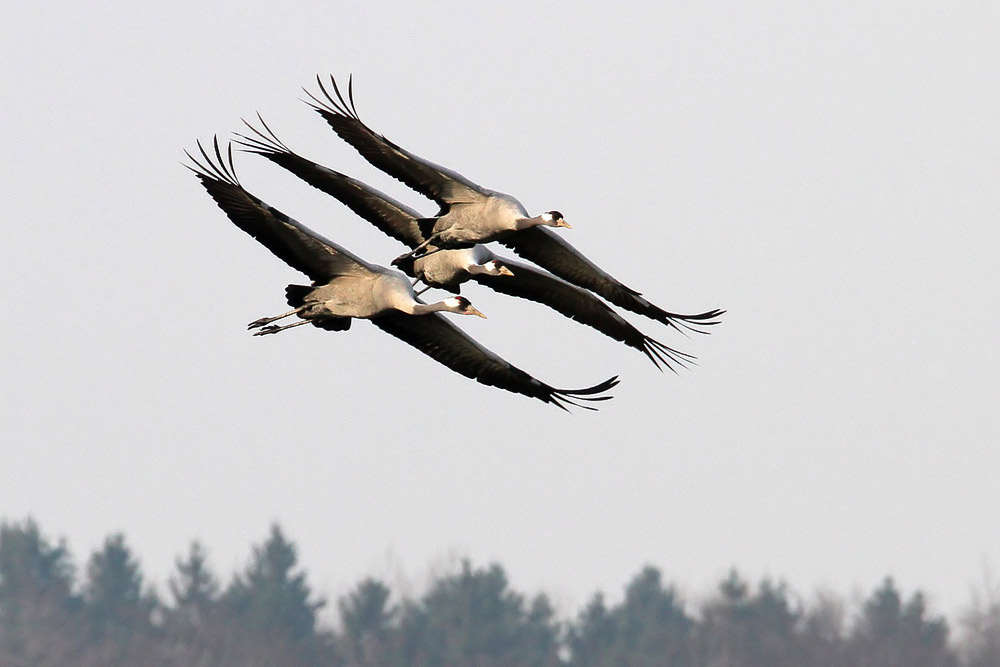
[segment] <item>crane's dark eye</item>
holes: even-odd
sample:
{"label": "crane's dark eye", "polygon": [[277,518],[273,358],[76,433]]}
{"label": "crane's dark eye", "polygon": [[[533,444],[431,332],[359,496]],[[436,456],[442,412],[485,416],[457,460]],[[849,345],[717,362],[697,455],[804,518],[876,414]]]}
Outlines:
{"label": "crane's dark eye", "polygon": [[458,302],[459,306],[463,309],[467,309],[471,306],[471,302],[467,298],[460,296],[455,297]]}
{"label": "crane's dark eye", "polygon": [[554,211],[549,211],[549,215],[551,215],[554,220],[559,220],[563,219],[564,216],[558,211],[552,210]]}

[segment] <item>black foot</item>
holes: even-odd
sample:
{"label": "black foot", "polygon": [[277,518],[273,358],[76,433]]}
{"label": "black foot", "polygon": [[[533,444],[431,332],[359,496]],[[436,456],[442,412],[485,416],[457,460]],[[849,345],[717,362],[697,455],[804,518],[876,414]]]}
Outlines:
{"label": "black foot", "polygon": [[277,333],[283,328],[276,325],[272,325],[263,327],[252,335],[257,336]]}

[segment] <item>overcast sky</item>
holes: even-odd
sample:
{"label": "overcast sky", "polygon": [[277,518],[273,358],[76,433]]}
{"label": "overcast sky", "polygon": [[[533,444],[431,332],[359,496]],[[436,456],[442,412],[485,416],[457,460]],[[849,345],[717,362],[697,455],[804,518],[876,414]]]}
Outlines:
{"label": "overcast sky", "polygon": [[[654,564],[692,600],[710,592],[733,565],[751,579],[778,577],[808,596],[817,589],[866,594],[890,573],[905,592],[924,589],[938,612],[954,614],[1000,570],[999,260],[1000,8],[995,2],[703,3],[690,8],[651,3],[542,3],[529,9],[489,3],[273,2],[244,2],[8,3],[1,31],[3,241],[1,245],[0,515],[11,521],[33,516],[51,538],[64,536],[79,563],[113,531],[124,531],[150,579],[163,583],[192,538],[207,545],[212,567],[226,580],[277,520],[295,541],[316,590],[335,599],[368,574],[420,590],[430,573],[462,557],[503,564],[519,591],[547,591],[563,614],[574,614],[598,588],[614,599],[643,564]],[[363,321],[344,334],[301,327],[278,336],[252,338],[245,323],[284,310],[283,286],[303,278],[230,223],[180,162],[197,139],[225,138],[258,111],[294,151],[382,188],[430,215],[436,207],[369,166],[300,101],[316,74],[354,75],[357,106],[366,122],[399,144],[489,187],[516,195],[533,214],[557,208],[574,224],[564,237],[613,275],[669,311],[729,310],[712,335],[687,339],[653,321],[628,315],[645,333],[700,357],[694,370],[660,374],[642,355],[541,307],[470,286],[465,292],[490,319],[462,318],[457,324],[508,360],[556,387],[582,387],[619,373],[623,381],[599,413],[570,413],[464,379]],[[370,261],[386,264],[403,249],[336,202],[259,158],[239,153],[236,168],[246,189]]]}

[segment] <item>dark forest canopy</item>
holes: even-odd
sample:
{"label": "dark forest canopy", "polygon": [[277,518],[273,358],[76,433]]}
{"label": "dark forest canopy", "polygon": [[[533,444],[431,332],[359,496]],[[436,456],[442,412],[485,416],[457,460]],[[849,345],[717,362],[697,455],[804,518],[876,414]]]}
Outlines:
{"label": "dark forest canopy", "polygon": [[436,578],[421,597],[397,599],[386,583],[368,577],[335,603],[336,627],[322,627],[316,614],[327,603],[312,590],[292,543],[276,525],[262,544],[253,547],[247,566],[224,584],[209,568],[205,549],[195,541],[179,559],[162,596],[154,593],[122,534],[114,534],[78,568],[64,542],[52,543],[33,521],[0,524],[0,665],[7,667],[212,666],[259,666],[594,667],[630,666],[821,667],[997,667],[1000,663],[1000,601],[990,595],[966,615],[959,633],[927,609],[922,592],[904,594],[888,576],[849,618],[842,601],[827,595],[805,603],[782,583],[766,579],[753,586],[733,570],[697,609],[684,600],[656,567],[644,567],[626,586],[622,602],[610,605],[599,592],[570,621],[560,621],[544,594],[529,596],[511,589],[502,566],[475,567],[467,560],[454,572]]}

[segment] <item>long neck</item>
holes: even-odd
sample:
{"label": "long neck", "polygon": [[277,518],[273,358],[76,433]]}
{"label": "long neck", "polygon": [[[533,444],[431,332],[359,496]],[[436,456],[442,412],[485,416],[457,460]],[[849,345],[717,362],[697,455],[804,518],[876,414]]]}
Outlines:
{"label": "long neck", "polygon": [[546,224],[545,220],[539,216],[528,218],[518,218],[515,222],[515,228],[517,231],[540,225]]}
{"label": "long neck", "polygon": [[445,311],[450,309],[444,301],[439,301],[431,304],[414,303],[411,310],[408,313],[412,315],[422,315],[434,312]]}

